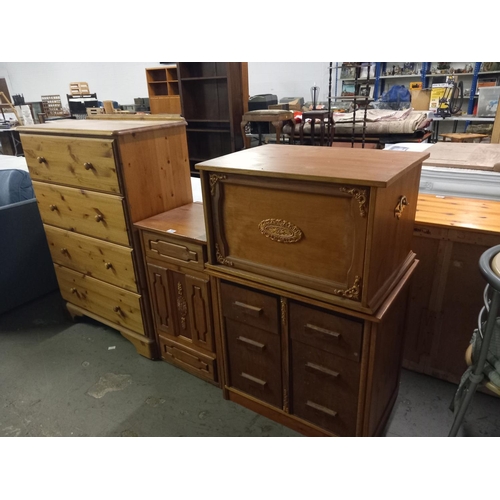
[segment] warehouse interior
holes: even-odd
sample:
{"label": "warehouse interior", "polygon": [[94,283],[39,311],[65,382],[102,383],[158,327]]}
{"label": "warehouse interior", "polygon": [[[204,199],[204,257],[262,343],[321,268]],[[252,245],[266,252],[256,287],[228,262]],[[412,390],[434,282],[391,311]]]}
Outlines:
{"label": "warehouse interior", "polygon": [[[43,490],[66,498],[68,483],[92,478],[75,496],[136,496],[145,492],[138,471],[148,474],[148,481],[176,478],[166,491],[183,496],[249,497],[264,492],[294,497],[351,494],[361,471],[378,491],[383,491],[388,468],[395,477],[385,494],[397,497],[420,466],[437,492],[450,492],[441,474],[458,471],[469,452],[488,456],[491,438],[500,436],[500,376],[497,372],[496,308],[500,302],[500,66],[495,55],[466,51],[446,55],[457,63],[329,62],[332,57],[291,57],[248,57],[246,62],[233,52],[217,58],[173,53],[180,62],[164,62],[164,51],[152,62],[46,62],[25,57],[0,63],[0,91],[3,126],[0,132],[0,249],[6,262],[0,275],[0,433],[14,498],[23,460]],[[472,495],[473,486],[466,483],[457,492]],[[472,442],[440,439],[453,436],[474,438]],[[295,470],[299,481],[282,481]],[[398,52],[385,60],[405,60]],[[362,483],[358,493],[373,491]],[[419,52],[417,62],[430,59]]]}

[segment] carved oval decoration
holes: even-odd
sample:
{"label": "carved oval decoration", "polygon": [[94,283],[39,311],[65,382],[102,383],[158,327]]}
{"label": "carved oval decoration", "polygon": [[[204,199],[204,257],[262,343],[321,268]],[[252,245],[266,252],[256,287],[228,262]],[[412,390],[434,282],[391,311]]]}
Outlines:
{"label": "carved oval decoration", "polygon": [[259,223],[258,227],[262,234],[274,241],[282,243],[294,243],[299,241],[303,235],[302,231],[295,225],[287,221],[279,219],[265,219]]}

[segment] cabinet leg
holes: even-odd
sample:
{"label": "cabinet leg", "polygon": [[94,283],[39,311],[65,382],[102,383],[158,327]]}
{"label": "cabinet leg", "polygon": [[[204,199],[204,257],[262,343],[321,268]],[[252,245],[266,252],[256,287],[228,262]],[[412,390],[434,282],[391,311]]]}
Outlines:
{"label": "cabinet leg", "polygon": [[68,302],[65,304],[66,308],[66,309],[70,316],[73,321],[76,321],[83,316],[82,312],[76,307],[72,304]]}
{"label": "cabinet leg", "polygon": [[136,349],[139,354],[149,359],[153,360],[159,358],[157,345],[153,340],[143,336],[127,330],[119,330],[122,336],[132,343]]}

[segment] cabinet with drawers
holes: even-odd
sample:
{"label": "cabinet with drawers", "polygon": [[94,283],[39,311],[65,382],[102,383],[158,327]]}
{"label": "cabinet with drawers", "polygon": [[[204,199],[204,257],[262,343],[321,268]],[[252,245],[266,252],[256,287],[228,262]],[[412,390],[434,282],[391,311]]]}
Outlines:
{"label": "cabinet with drawers", "polygon": [[202,203],[192,203],[135,223],[140,232],[151,299],[151,313],[161,358],[203,379],[218,385],[219,381],[213,323],[211,280],[204,270],[206,258],[206,242],[203,209]]}
{"label": "cabinet with drawers", "polygon": [[382,434],[397,396],[403,349],[405,312],[409,283],[418,262],[412,249],[412,239],[421,167],[428,154],[387,151],[277,145],[265,145],[199,163],[205,210],[208,258],[205,270],[215,281],[213,301],[219,319],[215,329],[221,370],[221,383],[225,397],[307,435],[370,436]]}
{"label": "cabinet with drawers", "polygon": [[152,122],[92,120],[63,120],[37,125],[19,127],[20,135],[62,296],[67,303],[67,308],[73,316],[88,316],[115,328],[134,345],[139,353],[149,358],[158,357],[156,341],[149,314],[149,299],[139,237],[132,223],[191,202],[192,198],[184,119]]}

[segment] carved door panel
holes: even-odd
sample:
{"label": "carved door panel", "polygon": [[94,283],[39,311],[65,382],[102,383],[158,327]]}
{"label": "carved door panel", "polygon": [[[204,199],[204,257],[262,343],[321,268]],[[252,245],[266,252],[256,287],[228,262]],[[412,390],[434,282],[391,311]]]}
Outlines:
{"label": "carved door panel", "polygon": [[195,277],[190,275],[185,275],[185,298],[187,302],[189,321],[191,328],[191,339],[193,344],[206,349],[210,351],[214,351],[213,340],[212,323],[210,313],[210,297],[208,284],[209,280]]}
{"label": "carved door panel", "polygon": [[174,335],[175,331],[174,320],[171,305],[169,298],[171,294],[170,287],[169,271],[165,268],[147,263],[148,270],[152,310],[156,328],[159,334],[164,333]]}

